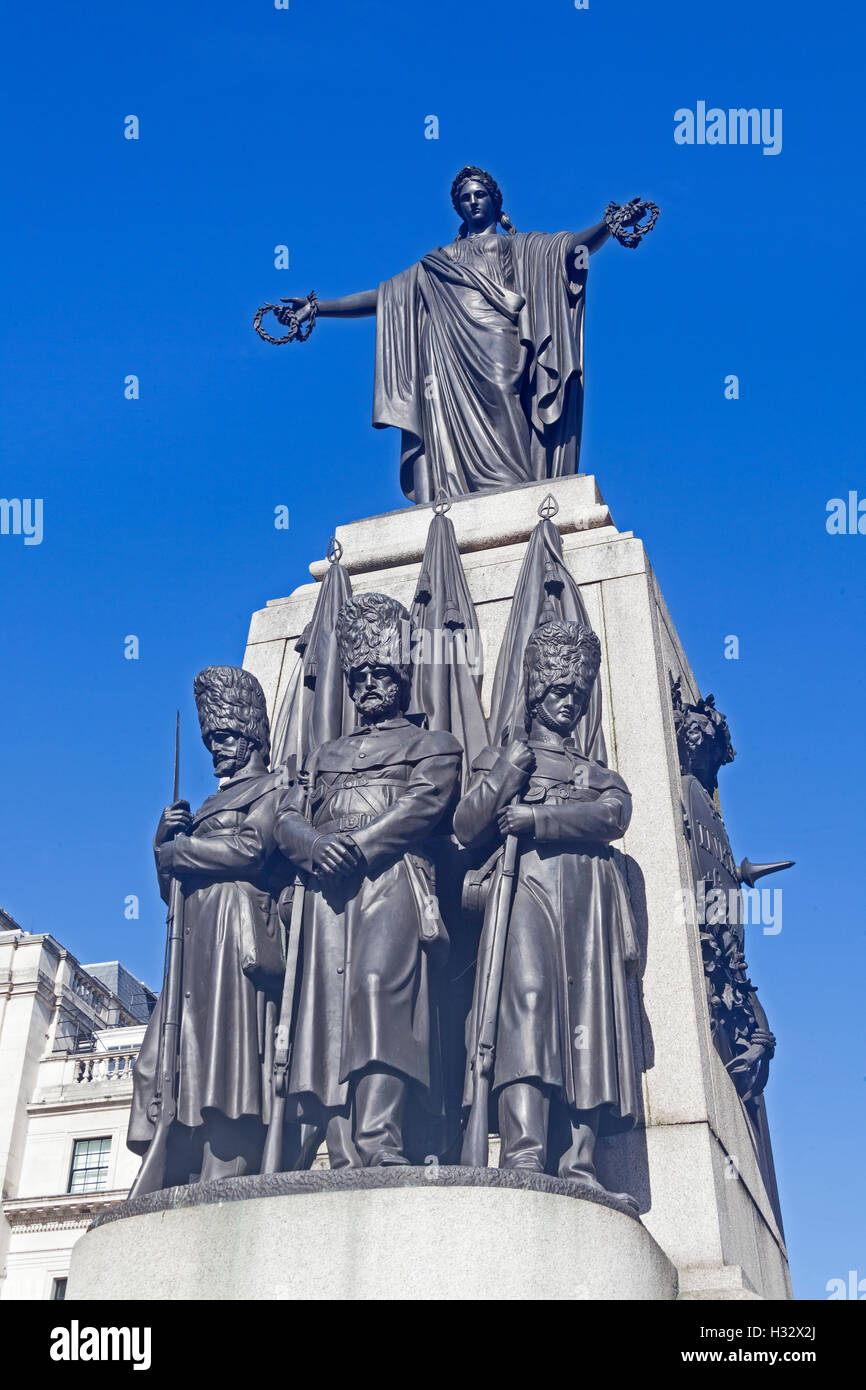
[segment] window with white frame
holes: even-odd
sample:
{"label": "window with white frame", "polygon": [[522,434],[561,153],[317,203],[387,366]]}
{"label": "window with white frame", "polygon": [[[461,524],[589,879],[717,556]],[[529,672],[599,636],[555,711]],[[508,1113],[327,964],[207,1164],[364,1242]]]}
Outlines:
{"label": "window with white frame", "polygon": [[74,1145],[68,1187],[69,1194],[89,1193],[103,1190],[107,1187],[109,1155],[111,1146],[111,1136],[75,1140]]}

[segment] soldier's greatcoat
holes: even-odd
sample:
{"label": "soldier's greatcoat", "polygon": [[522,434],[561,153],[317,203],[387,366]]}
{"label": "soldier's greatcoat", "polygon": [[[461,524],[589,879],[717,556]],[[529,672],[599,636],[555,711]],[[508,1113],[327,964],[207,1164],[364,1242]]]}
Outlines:
{"label": "soldier's greatcoat", "polygon": [[[310,1096],[329,1109],[347,1104],[351,1076],[372,1062],[396,1069],[428,1090],[435,1079],[438,1039],[430,1001],[428,952],[445,938],[436,900],[431,838],[448,827],[448,816],[458,794],[461,754],[459,742],[448,732],[431,732],[400,716],[324,744],[312,754],[305,770],[310,799],[305,815],[299,788],[288,793],[277,823],[277,839],[285,855],[308,875],[303,924],[303,950],[289,1088],[302,1114]],[[319,835],[333,830],[350,833],[366,858],[363,870],[334,888],[322,886],[313,871],[312,848]]]}
{"label": "soldier's greatcoat", "polygon": [[[528,740],[537,762],[530,778],[492,747],[485,750],[475,761],[472,781],[454,816],[456,836],[468,847],[496,841],[498,812],[516,797],[533,808],[536,833],[519,839],[518,869],[508,925],[492,1089],[517,1081],[540,1080],[573,1110],[603,1108],[602,1129],[629,1127],[638,1112],[638,1091],[630,1034],[626,965],[638,956],[627,888],[608,845],[627,830],[632,804],[626,784],[616,773],[580,754],[572,744],[551,733]],[[495,884],[489,891],[469,1033],[469,1057],[473,1054],[492,926],[491,913],[499,896]],[[472,1078],[468,1069],[464,1103],[472,1103]]]}
{"label": "soldier's greatcoat", "polygon": [[[282,969],[280,930],[275,898],[287,874],[275,846],[274,821],[286,784],[286,773],[247,769],[241,770],[199,808],[186,835],[179,835],[156,850],[160,887],[166,902],[172,873],[181,879],[184,900],[182,998],[177,1122],[193,1129],[206,1122],[209,1108],[232,1120],[247,1116],[269,1118],[270,1058]],[[127,1143],[136,1153],[145,1150],[154,1132],[146,1110],[152,1096],[162,1018],[162,997],[148,1025],[134,1074],[134,1095]]]}

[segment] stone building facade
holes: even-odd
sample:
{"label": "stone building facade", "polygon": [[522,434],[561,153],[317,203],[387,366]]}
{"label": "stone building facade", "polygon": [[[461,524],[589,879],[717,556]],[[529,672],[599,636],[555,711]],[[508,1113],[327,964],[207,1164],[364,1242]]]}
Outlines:
{"label": "stone building facade", "polygon": [[84,966],[50,934],[28,934],[4,912],[0,917],[0,1300],[63,1298],[73,1245],[98,1211],[125,1198],[139,1162],[125,1147],[134,1062],[156,995],[116,961]]}

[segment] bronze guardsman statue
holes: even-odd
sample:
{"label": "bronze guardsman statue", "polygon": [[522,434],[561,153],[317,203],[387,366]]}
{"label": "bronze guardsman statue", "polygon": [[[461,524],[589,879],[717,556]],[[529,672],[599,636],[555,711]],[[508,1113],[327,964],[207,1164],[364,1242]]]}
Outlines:
{"label": "bronze guardsman statue", "polygon": [[[624,834],[631,816],[631,798],[621,776],[580,754],[570,737],[586,708],[600,665],[600,645],[591,629],[573,622],[553,621],[538,627],[526,646],[525,663],[527,739],[487,749],[475,761],[473,779],[455,814],[454,829],[463,845],[480,847],[498,837],[517,837],[517,856],[501,973],[490,1089],[497,1098],[502,1168],[547,1172],[600,1189],[593,1156],[598,1134],[631,1127],[638,1112],[638,1087],[631,1043],[626,972],[637,951],[627,887],[608,845]],[[470,1029],[465,1104],[472,1105],[476,1080],[472,1070],[483,1063],[475,1044],[484,1015],[488,959],[503,895],[492,886],[488,897]]]}
{"label": "bronze guardsman statue", "polygon": [[429,838],[448,829],[448,818],[459,793],[461,747],[448,731],[430,732],[406,717],[411,680],[409,616],[400,603],[374,592],[352,598],[341,608],[336,633],[342,667],[360,722],[353,733],[320,746],[308,759],[301,784],[287,795],[276,824],[277,840],[287,858],[306,875],[301,970],[287,1089],[291,1112],[306,1126],[308,1159],[324,1134],[332,1167],[405,1164],[404,1115],[411,1090],[428,1099],[438,1085],[437,1029],[430,989],[431,952],[446,938],[438,910]]}
{"label": "bronze guardsman statue", "polygon": [[162,1181],[150,1179],[146,1189],[258,1172],[268,1112],[270,1057],[283,965],[276,900],[287,873],[274,839],[274,818],[287,783],[284,772],[268,772],[269,730],[264,694],[257,679],[244,669],[228,666],[209,667],[195,677],[194,690],[203,740],[212,756],[219,789],[192,815],[188,801],[176,801],[163,811],[153,845],[162,896],[168,903],[172,880],[180,882],[182,927],[177,927],[182,951],[176,1055],[163,1069],[165,990],[151,1019],[134,1072],[134,1094],[127,1143],[134,1152],[145,1154],[156,1133],[153,1099],[159,1075],[174,1070],[177,1076],[176,1113],[167,1145],[167,1160]]}

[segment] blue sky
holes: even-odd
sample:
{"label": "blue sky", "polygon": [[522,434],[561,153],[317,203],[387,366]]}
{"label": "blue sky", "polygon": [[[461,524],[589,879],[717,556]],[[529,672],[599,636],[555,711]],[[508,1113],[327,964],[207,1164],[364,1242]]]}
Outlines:
{"label": "blue sky", "polygon": [[[721,8],[595,0],[582,12],[569,0],[440,0],[434,7],[373,0],[293,0],[287,12],[264,0],[75,8],[52,1],[10,13],[2,105],[8,209],[3,228],[7,313],[1,371],[2,496],[45,499],[43,544],[0,535],[5,753],[0,901],[27,929],[51,931],[83,961],[116,957],[157,985],[164,943],[149,840],[170,788],[174,707],[182,707],[184,792],[195,804],[213,786],[191,699],[192,675],[205,664],[241,660],[251,611],[300,584],[337,523],[399,506],[396,434],[371,430],[373,322],[322,322],[305,347],[267,348],[251,332],[258,303],[315,288],[325,297],[371,287],[455,234],[449,183],[464,162],[481,163],[497,176],[518,229],[578,230],[598,219],[608,201],[649,195],[663,208],[657,228],[638,253],[610,245],[591,264],[587,314],[587,400],[582,467],[595,473],[618,526],[644,538],[696,676],[728,715],[739,758],[720,775],[723,806],[736,857],[797,859],[784,884],[783,932],[749,940],[749,964],[779,1043],[767,1096],[796,1293],[822,1298],[827,1279],[866,1272],[862,1192],[866,1076],[862,1016],[866,920],[861,886],[866,535],[828,536],[826,502],[866,486],[862,436],[862,17],[851,6],[732,2]],[[674,111],[697,104],[783,109],[783,151],[674,144]],[[140,895],[141,920],[124,920],[124,898]],[[274,246],[289,245],[291,270],[274,269]],[[272,527],[277,504],[291,508],[288,533]],[[125,635],[140,637],[140,660],[123,659]],[[126,374],[140,377],[140,400],[123,399]],[[122,138],[126,115],[140,117],[140,140]],[[740,637],[740,660],[724,660],[724,637]],[[737,373],[741,398],[725,400],[724,378]],[[423,138],[427,115],[439,116],[439,140]]]}

